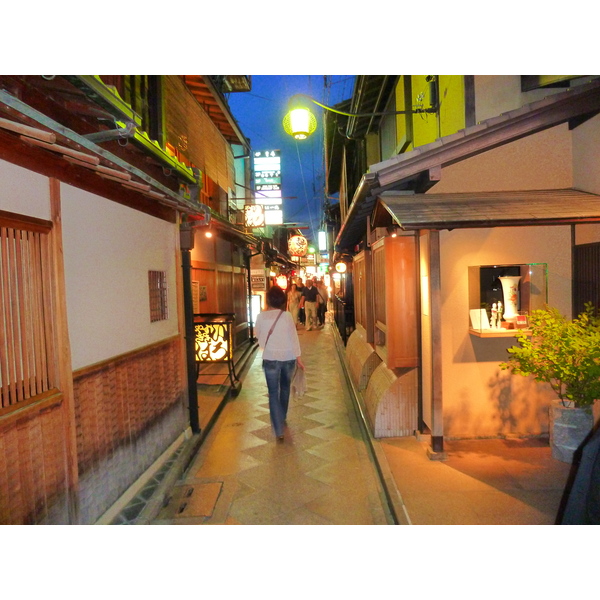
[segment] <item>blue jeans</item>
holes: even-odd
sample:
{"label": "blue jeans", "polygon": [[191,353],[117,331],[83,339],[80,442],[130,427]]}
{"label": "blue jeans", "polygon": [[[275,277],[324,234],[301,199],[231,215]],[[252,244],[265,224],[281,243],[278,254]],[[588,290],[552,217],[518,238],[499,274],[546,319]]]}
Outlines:
{"label": "blue jeans", "polygon": [[270,414],[271,422],[276,436],[282,436],[288,409],[291,385],[296,366],[296,360],[285,361],[263,360],[263,368],[268,389]]}

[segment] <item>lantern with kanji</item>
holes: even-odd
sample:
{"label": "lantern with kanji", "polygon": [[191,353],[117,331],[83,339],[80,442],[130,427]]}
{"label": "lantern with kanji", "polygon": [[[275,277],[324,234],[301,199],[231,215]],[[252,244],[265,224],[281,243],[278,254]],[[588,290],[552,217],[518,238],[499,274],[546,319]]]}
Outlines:
{"label": "lantern with kanji", "polygon": [[295,235],[289,238],[288,245],[288,250],[292,256],[306,256],[308,249],[308,245],[307,241],[305,237],[301,235]]}

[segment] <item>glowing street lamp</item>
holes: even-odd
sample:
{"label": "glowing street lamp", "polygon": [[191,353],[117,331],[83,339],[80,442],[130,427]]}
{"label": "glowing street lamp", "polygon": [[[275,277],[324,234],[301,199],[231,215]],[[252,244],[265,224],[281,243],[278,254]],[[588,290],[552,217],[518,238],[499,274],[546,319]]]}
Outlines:
{"label": "glowing street lamp", "polygon": [[308,138],[317,129],[317,120],[313,113],[309,110],[308,105],[305,99],[310,97],[299,94],[292,97],[289,104],[289,110],[283,121],[284,131],[296,139],[301,140]]}

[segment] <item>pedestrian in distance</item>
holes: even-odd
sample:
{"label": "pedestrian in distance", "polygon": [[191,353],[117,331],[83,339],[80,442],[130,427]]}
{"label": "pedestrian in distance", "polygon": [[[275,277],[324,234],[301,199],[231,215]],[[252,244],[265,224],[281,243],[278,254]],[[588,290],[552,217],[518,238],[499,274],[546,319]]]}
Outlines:
{"label": "pedestrian in distance", "polygon": [[[299,321],[303,326],[305,323],[305,312],[304,308],[300,307],[299,306],[299,310],[298,317]],[[297,289],[302,295],[303,289],[304,291],[304,286],[302,278],[298,277],[296,281]]]}
{"label": "pedestrian in distance", "polygon": [[329,297],[326,285],[321,279],[316,284],[319,294],[317,312],[319,327],[323,327],[325,323],[328,301]]}
{"label": "pedestrian in distance", "polygon": [[301,292],[297,288],[297,284],[292,284],[290,290],[287,295],[287,310],[291,313],[294,324],[297,326],[298,322],[299,307],[301,296]]}
{"label": "pedestrian in distance", "polygon": [[312,327],[317,328],[318,325],[317,320],[317,312],[318,290],[314,285],[314,281],[309,278],[302,292],[302,296],[300,304],[300,308],[304,308],[305,314],[305,321],[306,331],[311,331]]}
{"label": "pedestrian in distance", "polygon": [[297,331],[290,312],[286,311],[286,294],[279,286],[271,286],[266,295],[267,308],[257,316],[255,329],[259,344],[263,352],[263,368],[268,390],[270,415],[271,423],[278,441],[284,441],[284,428],[287,416],[292,379],[297,368],[305,369],[301,357],[301,351]]}

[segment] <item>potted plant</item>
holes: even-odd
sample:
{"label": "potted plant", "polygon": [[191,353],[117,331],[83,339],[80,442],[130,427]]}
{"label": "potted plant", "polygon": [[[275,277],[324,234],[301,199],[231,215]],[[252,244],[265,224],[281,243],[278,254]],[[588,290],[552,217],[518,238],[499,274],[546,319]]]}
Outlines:
{"label": "potted plant", "polygon": [[594,422],[592,407],[595,401],[600,398],[600,317],[592,304],[588,303],[582,313],[575,319],[568,320],[555,308],[549,307],[532,311],[529,320],[529,328],[515,333],[519,345],[508,349],[509,359],[499,367],[524,376],[534,375],[535,380],[548,383],[559,398],[552,405],[550,411],[550,441],[553,457],[564,462],[571,462],[574,453],[593,428]]}

